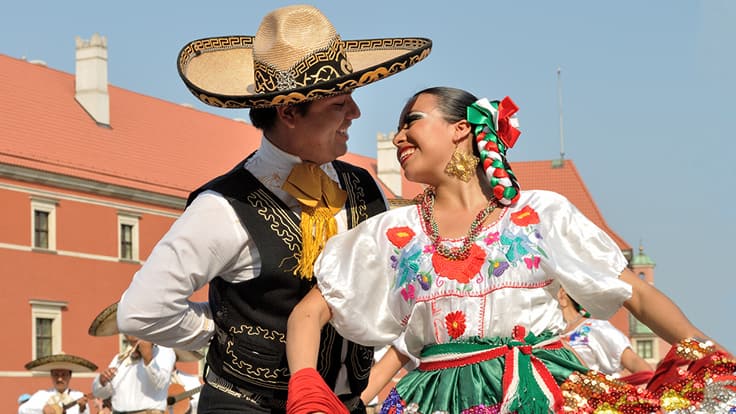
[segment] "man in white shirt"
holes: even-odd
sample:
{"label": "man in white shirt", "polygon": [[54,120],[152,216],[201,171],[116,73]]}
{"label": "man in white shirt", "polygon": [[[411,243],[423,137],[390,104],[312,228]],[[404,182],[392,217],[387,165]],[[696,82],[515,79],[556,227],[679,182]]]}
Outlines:
{"label": "man in white shirt", "polygon": [[114,413],[165,413],[167,402],[168,390],[175,362],[175,354],[173,349],[156,345],[129,335],[125,335],[130,347],[126,351],[114,357],[109,366],[96,377],[93,383],[93,393],[95,397],[103,399],[110,398]]}
{"label": "man in white shirt", "polygon": [[52,380],[53,388],[46,390],[40,390],[32,395],[28,400],[19,405],[18,414],[59,414],[63,413],[72,414],[87,413],[87,396],[82,392],[69,389],[69,385],[73,372],[94,372],[98,366],[83,358],[67,354],[57,354],[39,358],[26,364],[26,369],[34,371],[48,371]]}
{"label": "man in white shirt", "polygon": [[[191,194],[185,211],[154,249],[120,300],[117,317],[120,330],[174,348],[198,349],[209,344],[206,370],[198,408],[200,413],[284,412],[289,374],[285,354],[286,321],[294,305],[313,287],[312,265],[327,238],[387,209],[382,190],[366,170],[335,160],[347,152],[348,128],[361,113],[351,94],[352,90],[405,69],[429,55],[431,40],[418,38],[343,42],[328,19],[315,7],[299,5],[280,8],[266,15],[255,36],[231,36],[198,40],[185,45],[179,56],[179,72],[188,88],[206,104],[231,108],[250,108],[251,122],[264,133],[260,148],[228,173],[213,180]],[[372,360],[372,350],[343,340],[329,325],[322,333],[319,372],[352,412],[365,412],[359,397],[366,384]],[[191,294],[209,283],[209,303],[190,303]]]}

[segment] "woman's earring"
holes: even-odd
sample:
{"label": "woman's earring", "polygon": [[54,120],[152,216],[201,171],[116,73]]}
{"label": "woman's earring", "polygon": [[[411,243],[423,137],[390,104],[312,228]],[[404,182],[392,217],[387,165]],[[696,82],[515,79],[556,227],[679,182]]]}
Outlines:
{"label": "woman's earring", "polygon": [[449,162],[447,164],[444,171],[448,176],[455,177],[465,182],[469,182],[470,179],[475,172],[477,166],[480,160],[474,154],[464,151],[458,147],[456,147]]}

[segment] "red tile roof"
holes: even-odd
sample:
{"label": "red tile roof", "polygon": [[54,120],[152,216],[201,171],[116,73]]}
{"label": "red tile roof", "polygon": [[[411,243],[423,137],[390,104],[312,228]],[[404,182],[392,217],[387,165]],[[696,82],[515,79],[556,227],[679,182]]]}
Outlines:
{"label": "red tile roof", "polygon": [[[110,111],[110,127],[98,125],[75,100],[75,76],[70,74],[0,54],[0,137],[0,162],[74,177],[185,198],[189,192],[210,179],[228,170],[258,146],[261,133],[249,124],[190,108],[109,85]],[[551,161],[513,162],[514,170],[524,188],[553,190],[565,195],[588,217],[612,236],[622,249],[630,249],[629,245],[608,227],[571,160],[566,162],[562,168],[552,168]],[[363,167],[375,175],[377,169],[375,158],[348,153],[342,159]],[[410,198],[422,191],[420,185],[403,180],[404,198]],[[387,197],[393,194],[384,186]]]}

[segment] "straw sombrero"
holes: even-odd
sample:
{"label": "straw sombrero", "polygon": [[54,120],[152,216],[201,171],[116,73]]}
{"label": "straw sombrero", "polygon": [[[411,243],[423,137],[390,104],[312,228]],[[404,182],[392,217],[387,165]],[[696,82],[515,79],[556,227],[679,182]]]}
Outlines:
{"label": "straw sombrero", "polygon": [[97,370],[97,366],[93,363],[81,357],[68,354],[57,354],[38,358],[24,365],[26,369],[32,371],[49,371],[59,369],[69,370],[73,372],[93,372]]}
{"label": "straw sombrero", "polygon": [[117,309],[118,303],[115,302],[99,313],[92,322],[88,330],[89,335],[94,336],[111,336],[119,333],[116,317],[117,317]]}
{"label": "straw sombrero", "polygon": [[190,362],[197,361],[205,357],[201,352],[179,349],[174,349],[176,356],[176,360],[182,362]]}
{"label": "straw sombrero", "polygon": [[296,5],[276,9],[264,17],[254,37],[236,35],[195,40],[184,46],[178,57],[178,71],[185,84],[198,99],[209,105],[227,108],[270,107],[298,103],[347,92],[397,73],[417,63],[429,55],[432,43],[428,38],[387,38],[356,40],[342,40],[329,20],[314,6]]}

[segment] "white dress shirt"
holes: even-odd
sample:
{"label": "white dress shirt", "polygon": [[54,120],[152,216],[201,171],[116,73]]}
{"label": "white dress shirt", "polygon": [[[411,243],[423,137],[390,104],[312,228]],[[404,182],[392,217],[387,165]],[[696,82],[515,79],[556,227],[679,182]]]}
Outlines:
{"label": "white dress shirt", "polygon": [[[54,389],[47,390],[40,390],[32,395],[30,399],[18,407],[18,414],[42,414],[44,406],[52,402],[51,400],[59,393]],[[67,389],[64,393],[55,398],[53,402],[63,406],[63,405],[74,401],[84,397],[84,393],[77,391]],[[79,414],[80,412],[78,403],[76,404],[66,410],[66,414]],[[89,413],[85,406],[85,411],[81,411],[81,413]]]}
{"label": "white dress shirt", "polygon": [[117,367],[117,372],[113,379],[103,386],[98,375],[93,382],[93,394],[97,397],[102,399],[111,398],[112,407],[116,411],[133,411],[149,409],[165,410],[169,386],[176,358],[173,349],[161,346],[155,345],[153,349],[153,357],[150,363],[146,366],[142,358],[133,361],[129,358],[125,359],[118,367],[118,359],[117,354],[112,360],[108,367]]}
{"label": "white dress shirt", "polygon": [[[217,192],[205,190],[185,210],[155,247],[122,296],[117,309],[117,320],[120,330],[155,343],[181,349],[198,349],[207,345],[215,330],[209,304],[189,301],[191,295],[217,277],[230,282],[244,282],[258,277],[261,265],[260,255],[254,242],[228,201]],[[293,167],[303,160],[277,148],[264,137],[258,150],[245,164],[245,168],[250,172],[270,191],[287,205],[297,218],[302,212],[298,201],[281,188]],[[347,229],[347,215],[344,207],[336,217],[339,233]],[[339,182],[337,173],[330,162],[320,166],[333,181]]]}

